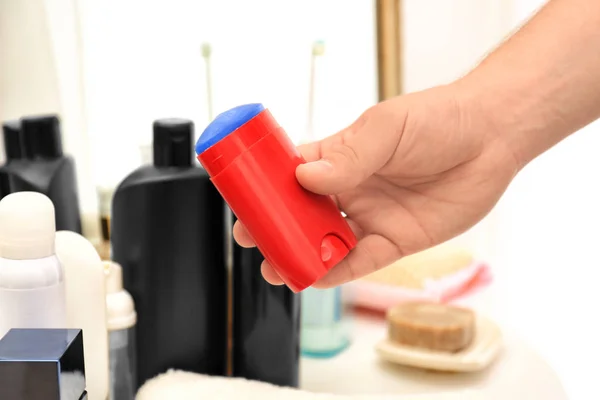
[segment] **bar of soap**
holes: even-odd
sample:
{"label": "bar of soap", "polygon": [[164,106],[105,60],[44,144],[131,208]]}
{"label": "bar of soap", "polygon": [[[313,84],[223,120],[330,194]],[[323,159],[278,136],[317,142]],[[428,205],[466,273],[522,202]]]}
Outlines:
{"label": "bar of soap", "polygon": [[471,344],[475,335],[475,314],[470,310],[438,303],[413,302],[415,303],[406,303],[396,306],[389,310],[387,316],[389,328],[389,339],[393,342],[403,345],[435,351],[448,352],[457,352],[463,350]]}

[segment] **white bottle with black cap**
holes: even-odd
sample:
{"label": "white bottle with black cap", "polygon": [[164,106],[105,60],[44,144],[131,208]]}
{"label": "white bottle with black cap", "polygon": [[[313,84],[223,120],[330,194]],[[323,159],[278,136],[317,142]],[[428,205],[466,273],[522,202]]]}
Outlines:
{"label": "white bottle with black cap", "polygon": [[66,307],[63,271],[59,261],[55,254],[55,218],[54,207],[49,198],[42,194],[31,192],[19,192],[4,197],[0,202],[0,337],[4,336],[10,328],[66,328]]}

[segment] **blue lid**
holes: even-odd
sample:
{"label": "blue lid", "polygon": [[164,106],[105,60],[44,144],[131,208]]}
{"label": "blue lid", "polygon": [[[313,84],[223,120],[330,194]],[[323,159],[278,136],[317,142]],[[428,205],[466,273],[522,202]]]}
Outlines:
{"label": "blue lid", "polygon": [[201,154],[206,150],[249,121],[264,110],[264,106],[259,103],[253,103],[239,106],[231,109],[220,114],[210,123],[200,136],[196,144],[195,150],[197,155]]}

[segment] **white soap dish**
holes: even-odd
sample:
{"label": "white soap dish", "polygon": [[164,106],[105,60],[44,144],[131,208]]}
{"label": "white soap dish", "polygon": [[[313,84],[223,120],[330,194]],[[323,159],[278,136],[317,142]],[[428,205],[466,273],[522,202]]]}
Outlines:
{"label": "white soap dish", "polygon": [[469,347],[457,353],[448,353],[416,348],[395,343],[386,338],[376,345],[376,350],[380,357],[390,362],[398,364],[426,369],[451,372],[472,372],[482,370],[491,364],[499,353],[502,347],[502,336],[500,328],[491,320],[481,316],[477,316],[475,338]]}

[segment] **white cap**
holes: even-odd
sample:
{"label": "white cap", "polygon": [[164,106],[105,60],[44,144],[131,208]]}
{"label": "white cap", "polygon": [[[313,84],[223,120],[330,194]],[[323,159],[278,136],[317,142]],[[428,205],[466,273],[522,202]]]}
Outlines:
{"label": "white cap", "polygon": [[117,263],[109,261],[103,262],[106,280],[106,292],[107,318],[108,322],[107,327],[109,331],[119,330],[129,328],[135,325],[137,320],[137,315],[135,309],[133,298],[127,291],[123,289],[122,276],[122,267]]}
{"label": "white cap", "polygon": [[55,255],[55,213],[53,204],[47,196],[36,192],[17,192],[4,197],[0,202],[0,257],[8,259],[23,260],[39,259]]}

